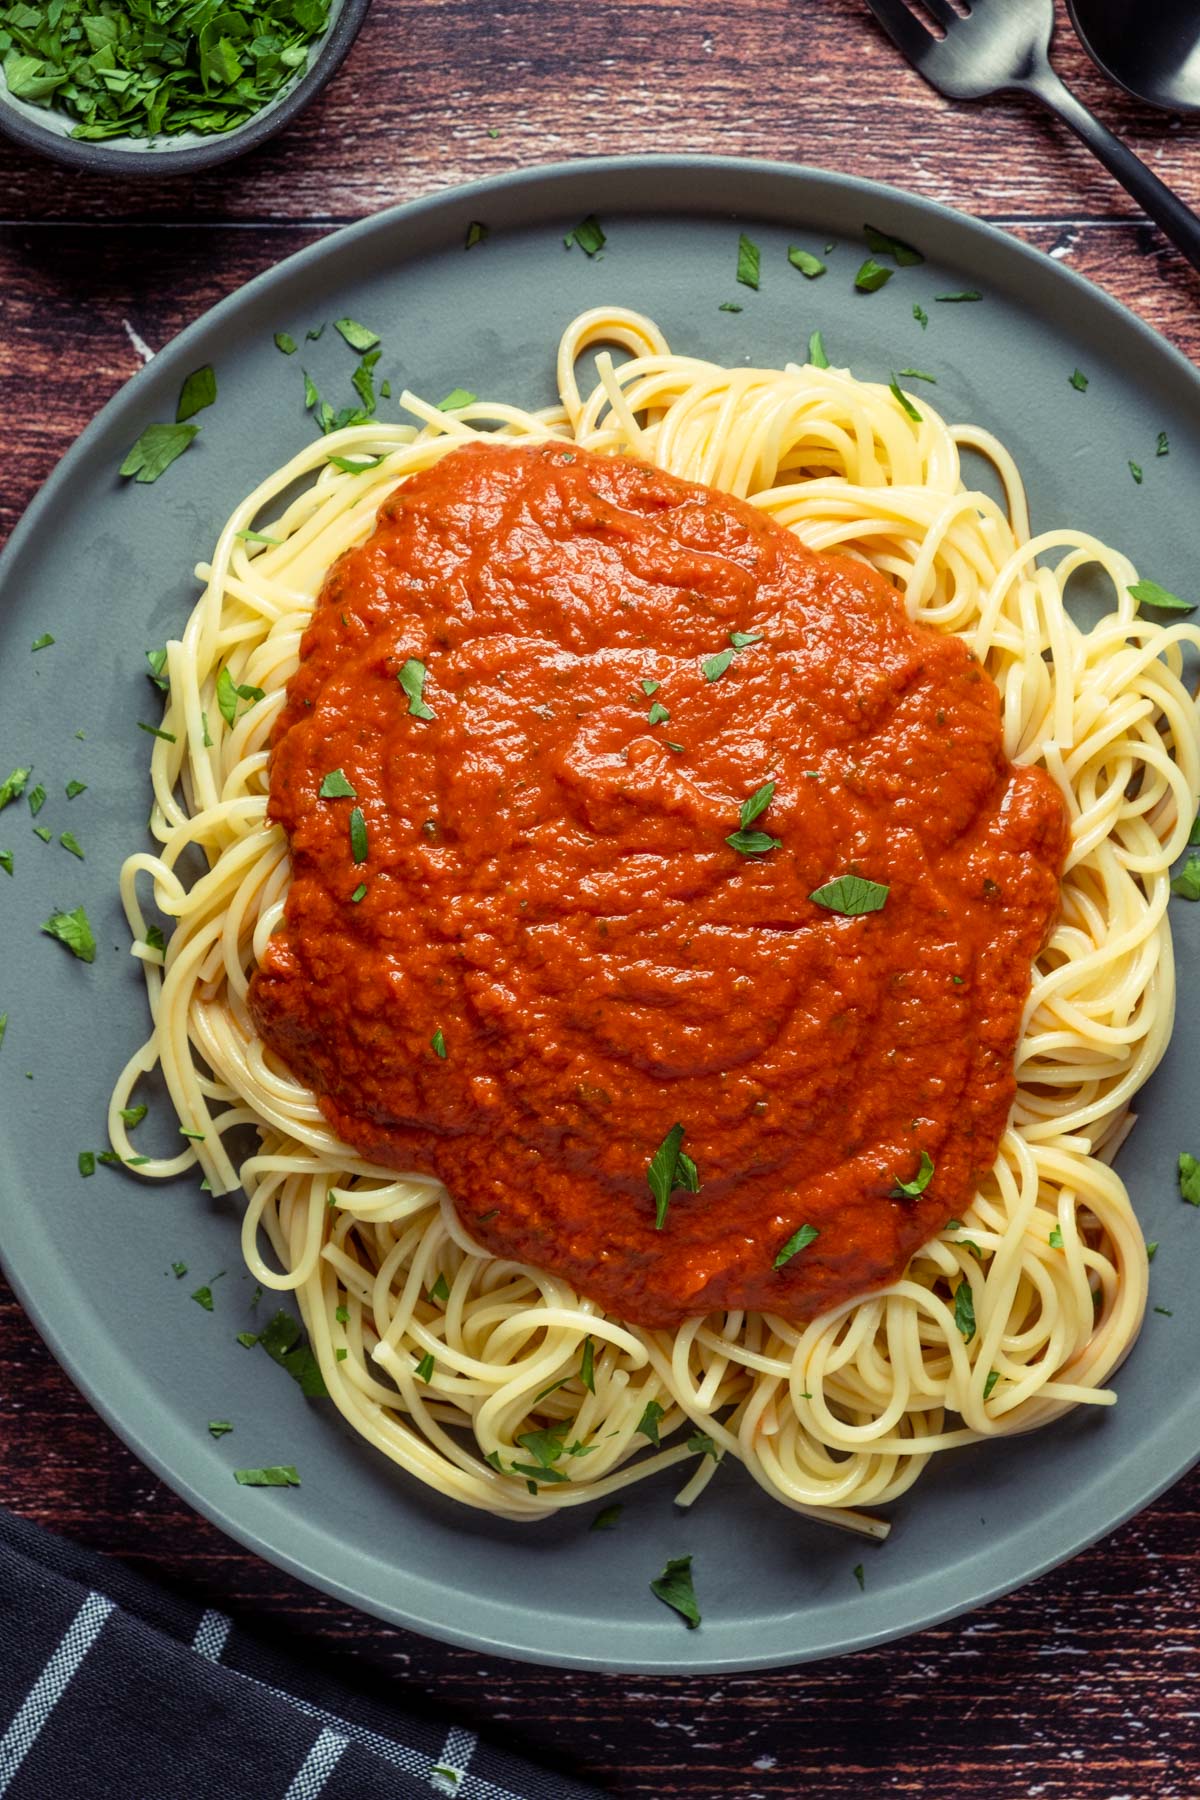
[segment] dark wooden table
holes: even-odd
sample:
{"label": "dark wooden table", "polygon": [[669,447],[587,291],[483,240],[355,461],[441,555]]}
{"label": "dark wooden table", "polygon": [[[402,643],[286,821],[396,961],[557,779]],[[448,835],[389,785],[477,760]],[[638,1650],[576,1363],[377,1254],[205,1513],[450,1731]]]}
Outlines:
{"label": "dark wooden table", "polygon": [[[696,10],[658,0],[379,0],[335,84],[278,140],[238,164],[175,186],[86,179],[0,147],[0,395],[0,534],[7,531],[81,428],[152,349],[250,276],[347,221],[453,183],[540,162],[618,152],[702,151],[811,162],[893,182],[996,222],[1090,276],[1195,358],[1200,352],[1200,283],[1067,133],[1017,99],[956,108],[940,99],[903,65],[855,0],[712,0]],[[1200,1473],[1092,1552],[989,1609],[886,1650],[786,1673],[679,1680],[570,1675],[488,1660],[395,1631],[310,1591],[231,1544],[143,1469],[76,1395],[0,1282],[0,1502],[314,1651],[354,1661],[357,1679],[382,1680],[623,1796],[760,1797],[990,1796],[1000,1800],[1195,1800],[1200,1791]],[[1195,206],[1200,204],[1200,123],[1182,124],[1129,102],[1086,65],[1062,17],[1058,63],[1069,80]]]}

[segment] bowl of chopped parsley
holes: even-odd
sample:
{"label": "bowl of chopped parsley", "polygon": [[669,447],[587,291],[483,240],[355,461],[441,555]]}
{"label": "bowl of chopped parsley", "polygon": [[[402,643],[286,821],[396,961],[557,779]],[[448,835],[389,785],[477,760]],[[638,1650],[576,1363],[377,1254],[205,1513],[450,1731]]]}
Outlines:
{"label": "bowl of chopped parsley", "polygon": [[371,0],[48,0],[0,0],[0,131],[36,152],[74,166],[151,175],[192,172],[247,152],[280,129],[325,86],[341,64],[359,29]]}

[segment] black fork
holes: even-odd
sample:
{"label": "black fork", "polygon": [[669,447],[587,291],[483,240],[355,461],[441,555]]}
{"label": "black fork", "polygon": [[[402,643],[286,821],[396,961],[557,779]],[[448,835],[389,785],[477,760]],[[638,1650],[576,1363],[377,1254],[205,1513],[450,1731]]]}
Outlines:
{"label": "black fork", "polygon": [[902,0],[867,0],[882,28],[923,77],[943,94],[956,99],[972,99],[1011,89],[1032,95],[1060,116],[1127,190],[1194,267],[1200,270],[1200,218],[1163,182],[1123,142],[1105,128],[1060,79],[1048,60],[1054,25],[1053,0],[962,0],[966,16],[947,0],[920,0],[929,14],[943,27],[944,37],[936,38]]}

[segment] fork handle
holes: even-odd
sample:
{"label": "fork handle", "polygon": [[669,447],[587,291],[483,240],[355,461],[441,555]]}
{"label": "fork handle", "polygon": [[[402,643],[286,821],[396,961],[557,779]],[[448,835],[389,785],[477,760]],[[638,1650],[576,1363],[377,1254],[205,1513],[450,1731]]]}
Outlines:
{"label": "fork handle", "polygon": [[1097,119],[1047,64],[1035,70],[1019,85],[1062,118],[1132,196],[1196,269],[1200,271],[1200,219],[1143,161]]}

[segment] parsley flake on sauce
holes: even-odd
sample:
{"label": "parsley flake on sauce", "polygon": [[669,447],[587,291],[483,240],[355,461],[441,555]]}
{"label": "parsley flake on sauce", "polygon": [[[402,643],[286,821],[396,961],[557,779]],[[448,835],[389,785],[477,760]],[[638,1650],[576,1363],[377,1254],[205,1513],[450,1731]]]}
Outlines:
{"label": "parsley flake on sauce", "polygon": [[1139,605],[1147,605],[1162,611],[1189,612],[1196,610],[1196,603],[1188,602],[1156,582],[1149,580],[1140,580],[1128,587],[1127,591]]}
{"label": "parsley flake on sauce", "polygon": [[923,1194],[935,1172],[935,1165],[927,1151],[922,1150],[917,1174],[913,1179],[907,1182],[896,1181],[891,1190],[889,1197],[896,1198],[916,1198]]}
{"label": "parsley flake on sauce", "polygon": [[725,842],[739,854],[745,856],[765,855],[773,849],[781,847],[781,840],[763,831],[750,831],[742,829],[727,835]]}
{"label": "parsley flake on sauce", "polygon": [[353,892],[350,897],[352,903],[356,904],[360,903],[368,891],[366,883],[360,883]]}
{"label": "parsley flake on sauce", "polygon": [[357,792],[346,777],[343,770],[339,767],[325,775],[319,789],[319,797],[323,799],[340,798],[344,797],[357,800]]}
{"label": "parsley flake on sauce", "polygon": [[436,715],[424,700],[423,694],[426,672],[425,664],[417,659],[409,658],[398,672],[398,682],[409,699],[408,711],[410,715],[426,721],[434,719]]}
{"label": "parsley flake on sauce", "polygon": [[94,936],[84,907],[80,906],[69,912],[57,912],[41,926],[41,930],[64,944],[78,959],[87,963],[94,963],[96,948]]}
{"label": "parsley flake on sauce", "polygon": [[350,348],[360,353],[371,350],[382,341],[378,334],[349,317],[344,317],[334,321],[334,327]]}
{"label": "parsley flake on sauce", "polygon": [[653,696],[657,692],[661,686],[660,682],[651,678],[644,678],[640,684],[643,692],[648,698]]}
{"label": "parsley flake on sauce", "polygon": [[864,237],[868,246],[875,254],[887,256],[901,266],[913,266],[923,263],[925,259],[922,253],[904,241],[886,234],[869,224],[864,224]]}
{"label": "parsley flake on sauce", "polygon": [[668,709],[655,699],[648,713],[648,723],[652,726],[669,721],[671,715]]}
{"label": "parsley flake on sauce", "polygon": [[214,368],[210,365],[206,365],[189,374],[184,380],[177,405],[176,422],[181,423],[213,404],[217,397],[217,385]]}
{"label": "parsley flake on sauce", "polygon": [[692,1573],[692,1556],[688,1556],[668,1560],[661,1576],[651,1581],[649,1585],[654,1595],[679,1614],[685,1621],[689,1630],[701,1626],[701,1616],[695,1594]]}
{"label": "parsley flake on sauce", "polygon": [[843,874],[810,893],[809,898],[819,905],[845,916],[859,916],[880,910],[885,906],[890,887],[855,875]]}
{"label": "parsley flake on sauce", "polygon": [[361,864],[367,861],[369,848],[366,822],[361,807],[355,806],[351,811],[349,818],[349,832],[352,857],[356,864]]}
{"label": "parsley flake on sauce", "polygon": [[603,249],[606,241],[605,233],[594,215],[589,215],[564,237],[564,246],[568,249],[577,244],[589,258],[594,257]]}
{"label": "parsley flake on sauce", "polygon": [[683,1124],[677,1122],[666,1135],[648,1165],[646,1179],[656,1203],[656,1229],[661,1230],[665,1225],[671,1196],[675,1191],[698,1192],[700,1184],[696,1164],[681,1149],[686,1132]]}
{"label": "parsley flake on sauce", "polygon": [[1178,1181],[1182,1198],[1193,1206],[1200,1207],[1200,1162],[1188,1152],[1180,1153],[1178,1161]]}
{"label": "parsley flake on sauce", "polygon": [[268,1467],[238,1469],[233,1471],[235,1481],[241,1486],[278,1488],[287,1487],[298,1487],[302,1484],[295,1466],[289,1465],[273,1465]]}
{"label": "parsley flake on sauce", "polygon": [[890,390],[897,401],[907,415],[915,422],[922,422],[923,416],[914,404],[903,392],[900,388],[896,374],[892,371],[890,383]]}
{"label": "parsley flake on sauce", "polygon": [[789,1238],[774,1258],[773,1267],[777,1269],[783,1267],[790,1259],[810,1245],[819,1235],[818,1229],[808,1224],[804,1224]]}
{"label": "parsley flake on sauce", "polygon": [[736,282],[757,291],[760,284],[760,248],[742,232],[739,236],[737,255],[736,274]]}
{"label": "parsley flake on sauce", "polygon": [[970,1343],[976,1333],[976,1323],[973,1294],[969,1281],[962,1280],[954,1292],[954,1322],[966,1343]]}
{"label": "parsley flake on sauce", "polygon": [[854,279],[854,287],[858,292],[871,293],[879,290],[891,279],[894,271],[884,267],[872,258],[868,257],[861,265]]}
{"label": "parsley flake on sauce", "polygon": [[447,1049],[444,1034],[440,1026],[435,1032],[431,1040],[431,1046],[436,1056],[440,1059],[447,1059]]}
{"label": "parsley flake on sauce", "polygon": [[155,482],[175,460],[186,451],[201,429],[197,426],[183,423],[160,424],[148,426],[128,452],[117,473],[124,478],[133,477],[139,485]]}
{"label": "parsley flake on sauce", "polygon": [[759,632],[753,632],[731,631],[729,635],[730,642],[735,652],[739,652],[748,647],[761,643],[763,639],[763,634]]}
{"label": "parsley flake on sauce", "polygon": [[789,263],[808,279],[815,279],[826,273],[827,265],[817,257],[801,248],[789,247],[787,254]]}
{"label": "parsley flake on sauce", "polygon": [[828,369],[830,365],[824,346],[821,332],[817,330],[810,334],[808,349],[808,361],[811,366],[820,369]]}
{"label": "parsley flake on sauce", "polygon": [[769,807],[774,796],[776,785],[772,779],[763,784],[741,804],[739,811],[739,822],[744,831]]}

